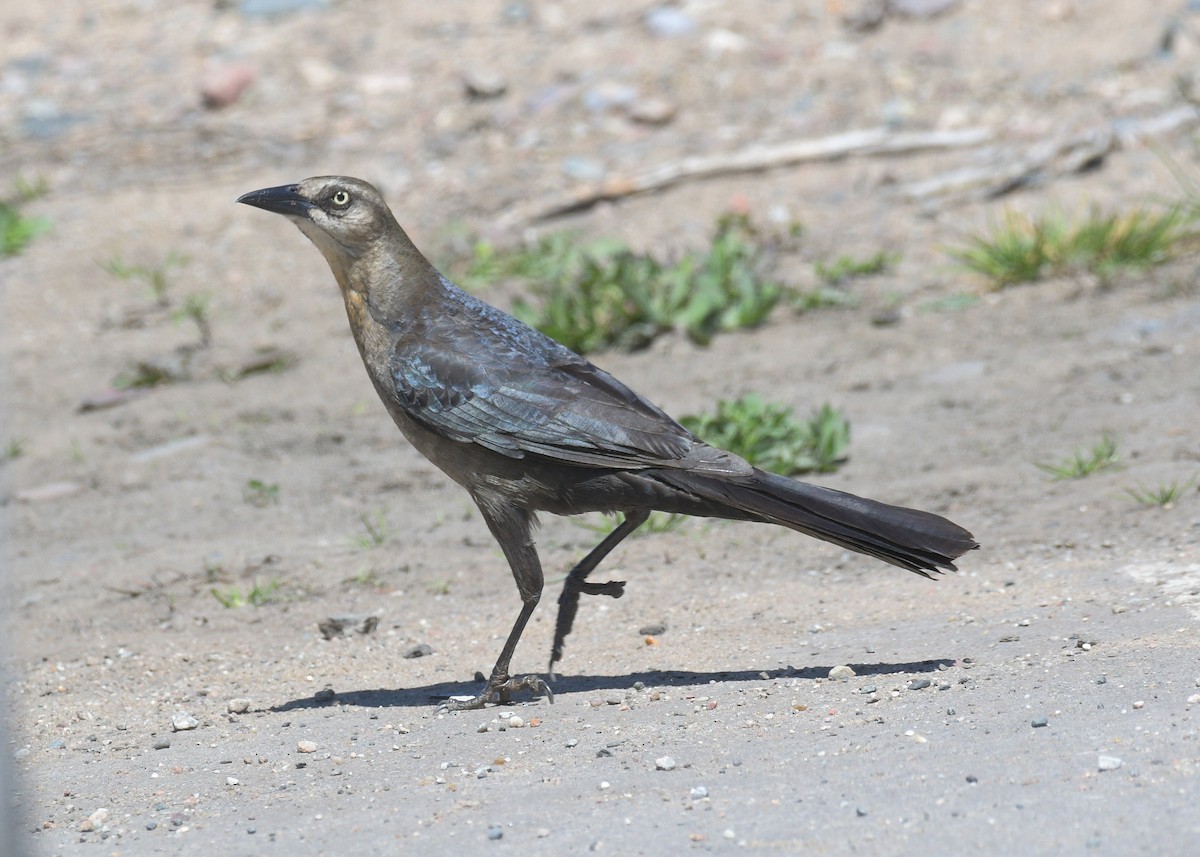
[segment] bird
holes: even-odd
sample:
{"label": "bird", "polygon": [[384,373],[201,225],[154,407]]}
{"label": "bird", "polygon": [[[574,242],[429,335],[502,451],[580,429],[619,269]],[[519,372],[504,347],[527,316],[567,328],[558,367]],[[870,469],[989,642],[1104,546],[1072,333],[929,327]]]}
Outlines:
{"label": "bird", "polygon": [[583,594],[621,597],[625,581],[589,582],[587,578],[613,549],[645,522],[652,511],[781,525],[922,575],[956,569],[953,561],[979,545],[969,531],[936,514],[884,503],[763,471],[739,456],[706,443],[630,387],[546,335],[455,285],[419,252],[377,189],[359,178],[320,176],[241,194],[237,202],[288,217],[323,254],[340,289],[353,336],[373,386],[399,430],[412,446],[468,492],[510,566],[521,600],[520,610],[480,694],[444,700],[442,708],[462,711],[510,701],[518,690],[544,695],[553,703],[553,691],[540,675],[510,676],[510,666],[517,644],[543,593],[544,575],[533,535],[539,513],[568,515],[599,511],[623,515],[617,526],[568,572],[559,600],[548,674],[551,681]]}

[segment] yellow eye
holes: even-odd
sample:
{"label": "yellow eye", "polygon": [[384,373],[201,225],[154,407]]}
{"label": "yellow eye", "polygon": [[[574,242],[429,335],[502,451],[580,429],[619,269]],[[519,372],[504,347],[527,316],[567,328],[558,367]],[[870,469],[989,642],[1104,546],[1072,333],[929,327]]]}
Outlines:
{"label": "yellow eye", "polygon": [[332,195],[331,200],[336,207],[344,207],[348,205],[350,201],[350,197],[349,193],[343,190],[339,190]]}

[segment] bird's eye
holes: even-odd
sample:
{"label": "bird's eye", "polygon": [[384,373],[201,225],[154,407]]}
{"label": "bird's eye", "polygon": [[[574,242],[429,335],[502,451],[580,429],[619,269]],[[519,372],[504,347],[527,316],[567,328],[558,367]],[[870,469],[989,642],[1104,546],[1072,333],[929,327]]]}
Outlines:
{"label": "bird's eye", "polygon": [[350,202],[350,194],[344,190],[339,190],[332,194],[331,199],[332,204],[337,207],[342,208],[346,207]]}

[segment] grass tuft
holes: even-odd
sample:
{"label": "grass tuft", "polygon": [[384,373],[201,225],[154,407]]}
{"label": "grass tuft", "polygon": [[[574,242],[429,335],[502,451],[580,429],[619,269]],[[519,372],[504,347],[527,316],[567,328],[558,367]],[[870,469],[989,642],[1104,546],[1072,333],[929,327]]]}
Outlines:
{"label": "grass tuft", "polygon": [[1081,448],[1075,450],[1071,455],[1057,463],[1034,462],[1038,468],[1048,473],[1056,480],[1081,479],[1099,471],[1115,467],[1119,460],[1118,450],[1116,440],[1106,432],[1101,439],[1086,451]]}

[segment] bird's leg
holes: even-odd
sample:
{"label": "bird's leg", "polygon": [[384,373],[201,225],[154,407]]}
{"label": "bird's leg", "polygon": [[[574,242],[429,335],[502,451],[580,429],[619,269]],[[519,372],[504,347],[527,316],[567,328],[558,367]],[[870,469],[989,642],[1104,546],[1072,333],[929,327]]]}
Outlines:
{"label": "bird's leg", "polygon": [[539,676],[532,675],[516,678],[509,677],[509,666],[516,647],[529,619],[540,600],[543,584],[543,573],[531,532],[533,523],[532,515],[525,510],[497,498],[476,496],[476,501],[493,535],[499,543],[510,565],[522,599],[522,608],[503,647],[486,686],[479,695],[469,700],[448,700],[442,704],[442,710],[462,710],[479,709],[490,703],[508,703],[514,691],[523,689],[545,693],[552,703],[554,695]]}
{"label": "bird's leg", "polygon": [[554,664],[561,659],[564,642],[572,627],[578,608],[580,594],[604,594],[617,599],[623,595],[625,581],[610,581],[602,583],[587,583],[586,579],[615,547],[648,519],[649,511],[639,510],[626,513],[623,521],[569,572],[558,600],[559,609],[556,621],[555,634],[548,671],[549,679],[554,680]]}

